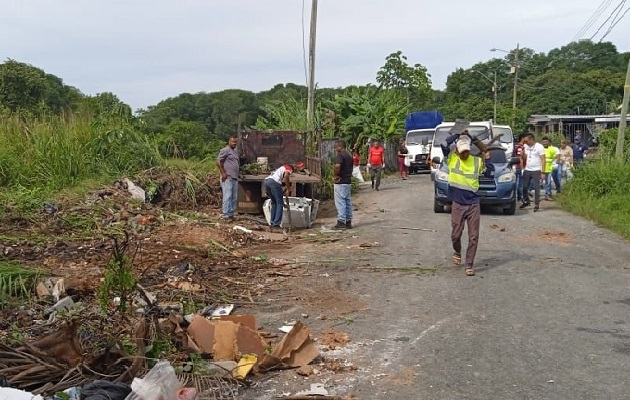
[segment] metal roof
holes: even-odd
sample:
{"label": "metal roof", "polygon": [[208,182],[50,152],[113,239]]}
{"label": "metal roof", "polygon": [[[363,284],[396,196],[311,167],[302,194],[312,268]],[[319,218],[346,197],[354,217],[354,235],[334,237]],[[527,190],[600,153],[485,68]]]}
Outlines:
{"label": "metal roof", "polygon": [[530,119],[543,121],[554,120],[566,119],[583,120],[593,120],[597,118],[610,117],[615,116],[610,114],[588,115],[551,115],[539,114],[531,115]]}

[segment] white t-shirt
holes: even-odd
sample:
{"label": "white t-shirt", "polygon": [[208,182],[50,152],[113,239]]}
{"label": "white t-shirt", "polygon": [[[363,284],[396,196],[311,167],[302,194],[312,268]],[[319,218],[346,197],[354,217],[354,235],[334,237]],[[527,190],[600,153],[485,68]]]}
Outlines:
{"label": "white t-shirt", "polygon": [[524,145],[524,152],[526,156],[526,162],[525,171],[542,171],[541,156],[545,156],[545,148],[540,143],[536,143],[531,147],[527,144]]}
{"label": "white t-shirt", "polygon": [[290,174],[291,174],[291,171],[285,168],[285,166],[281,166],[273,172],[270,175],[267,179],[271,178],[272,179],[278,183],[281,185],[284,177],[284,173],[286,172]]}

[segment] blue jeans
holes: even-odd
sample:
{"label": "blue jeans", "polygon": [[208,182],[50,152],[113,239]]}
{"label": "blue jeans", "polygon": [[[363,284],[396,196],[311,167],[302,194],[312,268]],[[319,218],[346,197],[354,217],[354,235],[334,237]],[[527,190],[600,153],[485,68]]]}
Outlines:
{"label": "blue jeans", "polygon": [[557,193],[561,193],[561,179],[562,167],[563,166],[559,165],[558,166],[555,170],[552,170],[552,179],[553,179],[556,190]]}
{"label": "blue jeans", "polygon": [[267,178],[264,183],[265,183],[265,190],[268,197],[270,198],[271,202],[270,222],[271,226],[280,226],[282,222],[283,214],[283,194],[282,185],[274,180]]}
{"label": "blue jeans", "polygon": [[516,180],[517,190],[517,200],[522,202],[523,198],[523,187],[522,183],[523,177],[522,169],[515,169]]}
{"label": "blue jeans", "polygon": [[222,205],[222,217],[227,218],[233,217],[237,205],[238,191],[238,179],[227,176],[229,177],[226,180],[221,182],[221,186],[223,198]]}
{"label": "blue jeans", "polygon": [[561,185],[559,181],[559,173],[560,169],[558,168],[546,174],[545,179],[545,195],[549,197],[553,196],[552,195],[552,179],[554,183],[556,188],[556,192],[561,192]]}
{"label": "blue jeans", "polygon": [[339,222],[346,223],[352,221],[351,184],[334,184],[334,196],[335,204],[337,211],[338,215],[337,219]]}

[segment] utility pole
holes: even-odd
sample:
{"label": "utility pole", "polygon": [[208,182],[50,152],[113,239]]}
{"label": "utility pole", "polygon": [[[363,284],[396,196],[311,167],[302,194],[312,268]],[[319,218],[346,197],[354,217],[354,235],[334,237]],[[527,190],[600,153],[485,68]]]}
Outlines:
{"label": "utility pole", "polygon": [[494,105],[493,120],[493,124],[497,123],[496,119],[497,117],[497,83],[496,85],[497,77],[497,73],[495,69],[494,74],[493,88],[492,88],[494,96]]}
{"label": "utility pole", "polygon": [[310,146],[307,146],[309,151],[312,151],[314,146],[315,133],[314,124],[314,109],[315,75],[315,60],[316,38],[317,10],[317,0],[312,0],[309,48],[309,76],[308,83],[307,106],[307,135]]}
{"label": "utility pole", "polygon": [[518,66],[519,58],[519,45],[517,42],[517,46],[514,55],[515,55],[514,62],[514,77],[513,100],[513,107],[512,126],[514,129],[516,114],[516,104],[517,94],[518,78],[518,74],[519,64]]}
{"label": "utility pole", "polygon": [[630,96],[630,59],[628,65],[624,88],[624,93],[621,111],[619,128],[618,133],[616,149],[616,157],[619,159],[623,158],[625,132],[627,124],[627,115],[629,106]]}

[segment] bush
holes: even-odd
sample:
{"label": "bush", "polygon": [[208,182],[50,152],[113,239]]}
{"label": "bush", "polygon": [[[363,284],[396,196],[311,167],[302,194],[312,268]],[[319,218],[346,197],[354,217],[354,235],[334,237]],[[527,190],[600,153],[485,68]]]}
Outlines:
{"label": "bush", "polygon": [[573,178],[564,189],[561,203],[564,208],[574,213],[590,219],[630,239],[630,202],[628,202],[628,193],[630,193],[630,159],[618,160],[610,157],[604,156],[593,161],[581,164],[576,167]]}

